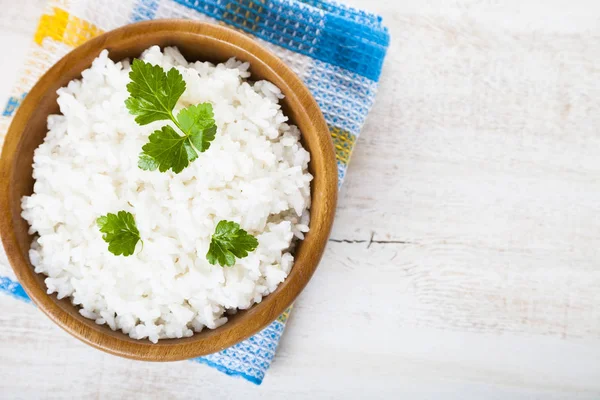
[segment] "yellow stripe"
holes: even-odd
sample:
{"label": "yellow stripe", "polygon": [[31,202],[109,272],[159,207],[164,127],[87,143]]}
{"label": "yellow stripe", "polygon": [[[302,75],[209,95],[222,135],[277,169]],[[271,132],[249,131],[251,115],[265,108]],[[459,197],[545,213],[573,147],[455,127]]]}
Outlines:
{"label": "yellow stripe", "polygon": [[330,131],[333,141],[336,152],[336,157],[338,161],[345,165],[347,165],[349,161],[352,151],[356,141],[356,137],[349,132],[341,129],[337,127],[330,127]]}
{"label": "yellow stripe", "polygon": [[279,316],[277,320],[280,322],[285,324],[288,318],[290,313],[293,306],[290,306]]}
{"label": "yellow stripe", "polygon": [[53,15],[43,14],[33,40],[40,46],[45,38],[50,38],[70,46],[75,47],[96,36],[104,32],[92,24],[84,20],[71,15],[67,12],[57,7],[53,7]]}

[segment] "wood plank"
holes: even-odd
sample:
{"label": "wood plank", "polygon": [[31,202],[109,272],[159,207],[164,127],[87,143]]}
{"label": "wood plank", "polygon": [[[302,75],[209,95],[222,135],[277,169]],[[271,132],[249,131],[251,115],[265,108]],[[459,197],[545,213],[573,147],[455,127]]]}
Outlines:
{"label": "wood plank", "polygon": [[[600,28],[597,17],[600,5],[592,0],[422,1],[344,0],[382,14],[393,36],[376,103],[362,134],[341,193],[334,231],[321,267],[297,303],[273,365],[260,388],[190,363],[150,364],[118,359],[93,350],[68,337],[30,306],[0,296],[0,354],[0,382],[4,393],[30,399],[43,392],[65,397],[114,398],[126,393],[165,398],[203,397],[228,399],[268,397],[305,398],[438,398],[593,399],[600,395],[600,293],[599,244],[600,230],[600,134]],[[22,0],[29,7],[38,7],[44,1]],[[0,32],[15,31],[1,19]],[[0,34],[0,48],[8,47],[4,34]]]}

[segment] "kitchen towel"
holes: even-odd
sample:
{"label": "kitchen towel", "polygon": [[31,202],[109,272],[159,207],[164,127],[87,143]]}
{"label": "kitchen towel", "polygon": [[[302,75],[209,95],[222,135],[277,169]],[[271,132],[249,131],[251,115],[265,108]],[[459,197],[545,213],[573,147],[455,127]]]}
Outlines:
{"label": "kitchen towel", "polygon": [[[373,104],[382,66],[389,42],[389,35],[379,16],[327,0],[51,0],[40,20],[31,49],[19,79],[0,118],[0,142],[2,142],[12,117],[27,93],[46,70],[68,52],[92,37],[126,24],[150,19],[185,18],[227,25],[242,31],[253,37],[284,60],[306,84],[320,106],[328,125],[335,146],[340,186],[343,181],[352,151],[368,113]],[[221,352],[191,360],[215,368],[229,375],[242,377],[256,384],[261,383],[272,361],[289,313],[289,308],[272,324],[254,336]],[[0,291],[25,301],[29,301],[25,292],[12,273],[5,255],[0,248]]]}

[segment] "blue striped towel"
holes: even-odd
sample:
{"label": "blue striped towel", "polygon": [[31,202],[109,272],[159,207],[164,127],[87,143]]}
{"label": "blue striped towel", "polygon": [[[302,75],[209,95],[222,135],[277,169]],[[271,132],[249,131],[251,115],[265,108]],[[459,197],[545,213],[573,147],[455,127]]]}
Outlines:
{"label": "blue striped towel", "polygon": [[[338,166],[339,184],[343,181],[353,148],[373,102],[389,40],[389,34],[378,16],[328,0],[106,0],[50,0],[45,13],[40,20],[31,50],[19,80],[13,90],[0,120],[0,141],[2,141],[13,114],[29,90],[48,68],[74,47],[103,32],[136,21],[165,18],[185,18],[225,24],[246,32],[278,55],[302,78],[319,104],[329,127],[335,147]],[[229,375],[239,376],[257,384],[261,383],[272,361],[287,320],[289,309],[268,327],[247,340],[218,353],[192,360],[215,368]],[[25,301],[30,300],[10,269],[4,253],[0,249],[0,291]]]}

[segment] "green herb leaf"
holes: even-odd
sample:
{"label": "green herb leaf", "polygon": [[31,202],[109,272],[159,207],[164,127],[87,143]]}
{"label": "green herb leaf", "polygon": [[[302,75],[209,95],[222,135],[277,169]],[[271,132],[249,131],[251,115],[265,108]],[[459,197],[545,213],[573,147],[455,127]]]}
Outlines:
{"label": "green herb leaf", "polygon": [[142,153],[141,153],[139,157],[138,163],[138,167],[143,170],[147,170],[152,171],[156,170],[159,166],[159,165],[155,159],[146,154]]}
{"label": "green herb leaf", "polygon": [[213,265],[218,262],[222,267],[227,266],[234,266],[236,258],[243,258],[247,256],[249,252],[255,250],[258,245],[258,240],[241,228],[239,224],[231,221],[222,220],[217,225],[214,233],[212,236],[210,245],[206,257],[209,263]]}
{"label": "green herb leaf", "polygon": [[203,103],[198,105],[193,105],[181,110],[174,121],[179,128],[184,132],[185,136],[180,136],[171,126],[165,126],[160,130],[155,131],[150,135],[148,143],[142,147],[143,151],[138,162],[138,167],[144,170],[154,170],[158,168],[161,173],[171,169],[178,174],[199,156],[196,151],[202,152],[206,151],[215,137],[216,129],[212,107],[211,103]]}
{"label": "green herb leaf", "polygon": [[142,147],[143,152],[139,157],[138,165],[141,169],[148,170],[154,170],[158,168],[160,172],[164,172],[171,168],[176,174],[180,172],[198,157],[196,152],[193,148],[188,137],[178,135],[172,127],[167,125],[151,134],[149,138],[149,142]]}
{"label": "green herb leaf", "polygon": [[108,250],[115,255],[121,255],[128,256],[133,255],[137,242],[141,239],[133,215],[125,211],[119,211],[117,214],[109,213],[105,216],[99,217],[96,221],[98,226],[103,234],[103,240],[109,244]]}
{"label": "green herb leaf", "polygon": [[135,121],[142,126],[158,120],[164,120],[173,119],[172,111],[180,97],[186,89],[186,85],[181,74],[174,67],[166,73],[161,67],[150,64],[138,59],[134,59],[129,75],[131,82],[126,86],[130,96],[125,103],[131,114],[136,115]]}
{"label": "green herb leaf", "polygon": [[127,86],[130,96],[125,102],[130,113],[137,116],[135,120],[138,124],[143,125],[159,120],[171,120],[182,132],[184,136],[180,136],[172,127],[166,126],[152,133],[149,138],[149,143],[143,146],[138,163],[139,169],[152,171],[158,169],[161,173],[171,169],[176,173],[180,172],[198,157],[197,151],[204,152],[210,147],[210,143],[214,140],[217,128],[215,124],[213,111],[211,103],[205,103],[190,106],[180,111],[176,119],[172,112],[179,98],[185,90],[186,85],[180,73],[174,67],[166,73],[161,67],[152,65],[138,59],[134,59],[130,75],[131,82]]}
{"label": "green herb leaf", "polygon": [[212,104],[206,102],[195,106],[193,105],[181,110],[177,116],[177,120],[181,129],[189,138],[194,147],[200,152],[204,152],[210,147],[210,143],[215,139],[216,129]]}

